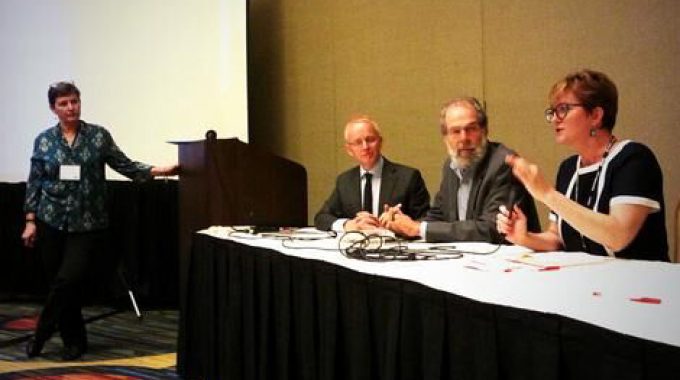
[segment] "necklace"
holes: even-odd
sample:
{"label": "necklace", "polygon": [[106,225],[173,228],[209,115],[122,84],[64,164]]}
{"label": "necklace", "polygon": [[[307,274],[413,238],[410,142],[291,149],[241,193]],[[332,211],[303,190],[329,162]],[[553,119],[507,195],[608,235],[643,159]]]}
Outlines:
{"label": "necklace", "polygon": [[[583,206],[590,209],[594,206],[594,201],[596,192],[596,188],[600,178],[605,161],[609,154],[612,147],[617,140],[615,136],[611,135],[607,146],[602,156],[601,162],[597,170],[590,189],[586,202]],[[574,186],[574,201],[578,203],[579,193],[579,181],[578,166],[576,172],[576,180]],[[583,252],[589,252],[588,247],[587,240],[583,234],[579,230],[580,239]]]}

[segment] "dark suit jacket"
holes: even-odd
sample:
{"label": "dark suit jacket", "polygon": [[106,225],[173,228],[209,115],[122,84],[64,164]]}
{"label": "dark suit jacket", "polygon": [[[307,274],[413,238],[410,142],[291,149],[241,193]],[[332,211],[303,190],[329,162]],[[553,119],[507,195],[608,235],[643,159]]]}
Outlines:
{"label": "dark suit jacket", "polygon": [[450,167],[450,158],[445,161],[443,168],[440,189],[436,196],[432,207],[423,220],[428,222],[425,239],[429,242],[472,241],[481,241],[499,243],[504,241],[503,236],[498,233],[496,227],[496,216],[502,204],[507,205],[511,186],[515,188],[515,193],[520,206],[528,219],[528,229],[534,232],[540,232],[540,223],[533,200],[524,187],[513,177],[510,167],[504,163],[505,156],[513,152],[501,144],[489,141],[487,152],[478,165],[474,174],[467,210],[466,220],[460,222],[458,216],[457,193],[459,186],[459,178]]}
{"label": "dark suit jacket", "polygon": [[[420,172],[416,169],[388,161],[383,157],[384,161],[379,198],[380,209],[385,204],[392,206],[402,203],[401,211],[415,219],[424,216],[429,207],[430,197]],[[360,172],[359,167],[357,166],[344,172],[337,177],[335,189],[329,198],[314,218],[315,228],[322,230],[330,230],[334,222],[340,218],[354,218],[362,207],[361,197]]]}

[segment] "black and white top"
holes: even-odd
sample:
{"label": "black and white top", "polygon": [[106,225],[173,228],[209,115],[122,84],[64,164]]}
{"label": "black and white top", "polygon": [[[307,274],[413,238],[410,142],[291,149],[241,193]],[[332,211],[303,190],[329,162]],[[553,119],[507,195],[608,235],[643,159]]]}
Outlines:
{"label": "black and white top", "polygon": [[[592,254],[613,256],[623,258],[668,261],[668,247],[665,223],[665,209],[663,193],[663,178],[661,169],[652,151],[644,145],[627,139],[614,145],[604,161],[585,167],[580,167],[580,157],[576,155],[570,157],[561,163],[557,176],[556,188],[559,192],[585,206],[604,214],[608,214],[611,206],[618,204],[638,204],[650,208],[649,214],[635,239],[625,248],[618,252],[614,252],[582,235],[555,213],[551,211],[550,220],[556,223],[565,251],[585,251]],[[597,183],[593,188],[593,182],[600,171]]]}

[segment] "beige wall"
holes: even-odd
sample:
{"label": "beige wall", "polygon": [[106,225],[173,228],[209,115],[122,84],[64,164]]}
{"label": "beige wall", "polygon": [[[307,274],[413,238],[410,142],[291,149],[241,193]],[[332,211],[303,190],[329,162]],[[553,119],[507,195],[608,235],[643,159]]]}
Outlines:
{"label": "beige wall", "polygon": [[680,114],[680,28],[676,21],[680,15],[680,2],[672,0],[658,1],[611,0],[607,1],[575,0],[568,2],[537,0],[509,1],[379,0],[250,0],[249,21],[250,76],[250,141],[299,162],[308,169],[310,220],[332,189],[336,174],[352,165],[342,146],[342,126],[352,114],[367,114],[379,121],[386,139],[384,153],[391,159],[420,168],[433,195],[437,190],[445,152],[437,129],[438,109],[446,99],[461,95],[475,95],[487,103],[491,136],[541,164],[547,178],[554,178],[558,163],[572,152],[554,144],[552,131],[543,120],[547,92],[552,83],[571,70],[588,67],[607,72],[620,88],[620,111],[615,134],[620,138],[631,138],[648,144],[655,152],[664,170],[669,242],[673,249],[674,210],[679,199],[680,171],[674,166],[680,147],[678,118]]}

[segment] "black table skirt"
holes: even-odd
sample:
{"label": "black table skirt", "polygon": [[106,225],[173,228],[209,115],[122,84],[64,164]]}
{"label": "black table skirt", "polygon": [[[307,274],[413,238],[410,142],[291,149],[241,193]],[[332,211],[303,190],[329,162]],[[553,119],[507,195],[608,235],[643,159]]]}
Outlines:
{"label": "black table skirt", "polygon": [[178,372],[187,379],[521,379],[631,379],[676,378],[680,375],[680,348],[635,338],[560,316],[478,302],[407,281],[364,274],[325,262],[290,257],[269,249],[258,248],[194,233],[190,263],[186,309],[181,311]]}

